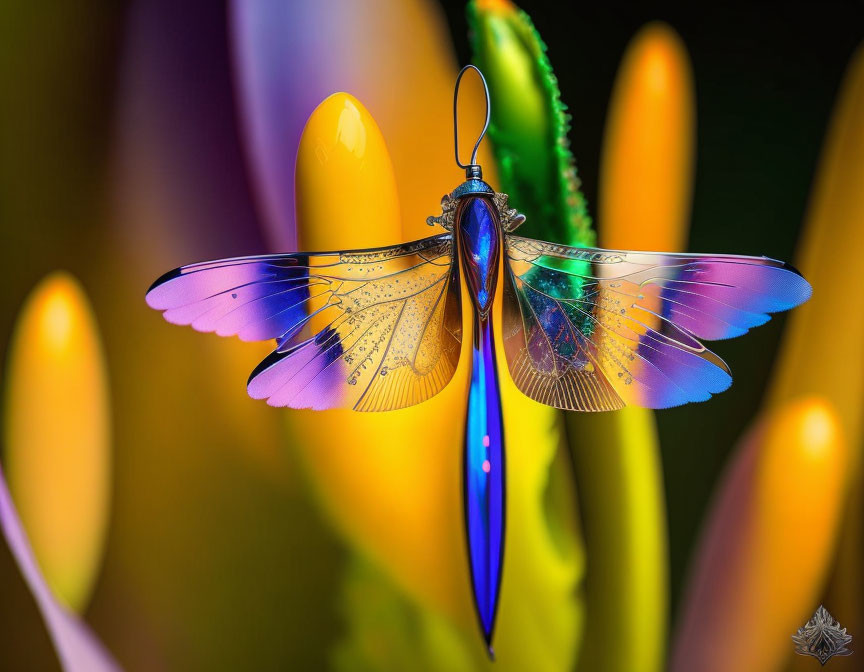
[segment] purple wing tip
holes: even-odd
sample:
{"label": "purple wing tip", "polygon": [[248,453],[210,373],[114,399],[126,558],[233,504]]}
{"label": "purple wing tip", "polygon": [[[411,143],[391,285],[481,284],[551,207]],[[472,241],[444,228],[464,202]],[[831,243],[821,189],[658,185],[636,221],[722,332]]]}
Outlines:
{"label": "purple wing tip", "polygon": [[264,399],[270,395],[272,391],[264,382],[264,378],[259,378],[259,376],[286,357],[291,354],[291,351],[281,352],[277,349],[271,353],[260,362],[250,374],[247,383],[247,392],[250,397],[257,400]]}
{"label": "purple wing tip", "polygon": [[164,274],[154,281],[148,289],[145,298],[147,305],[152,308],[158,310],[163,310],[168,307],[164,302],[166,297],[164,291],[160,291],[166,283],[176,278],[181,276],[182,272],[182,268],[176,268]]}

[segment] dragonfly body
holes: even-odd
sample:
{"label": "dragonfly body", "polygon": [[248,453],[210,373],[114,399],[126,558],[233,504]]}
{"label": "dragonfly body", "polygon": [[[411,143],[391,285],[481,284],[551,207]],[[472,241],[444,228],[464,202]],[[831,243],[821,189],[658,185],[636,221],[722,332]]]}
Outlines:
{"label": "dragonfly body", "polygon": [[[422,403],[446,387],[460,362],[462,331],[461,281],[468,289],[471,318],[471,382],[465,421],[463,478],[465,526],[474,600],[482,632],[490,653],[501,577],[505,520],[505,441],[496,353],[502,348],[514,387],[537,402],[569,411],[610,411],[629,405],[658,409],[706,400],[731,386],[730,368],[700,341],[732,338],[809,299],[811,288],[798,272],[779,261],[763,257],[658,253],[573,247],[519,236],[513,232],[526,219],[508,205],[508,195],[493,192],[474,161],[485,127],[466,166],[466,181],[442,199],[442,214],[426,221],[445,230],[426,239],[375,249],[239,257],[184,266],[163,275],[151,287],[145,300],[170,322],[244,340],[275,341],[275,348],[252,373],[246,386],[250,396],[278,407],[324,409],[341,408],[364,412],[392,411]],[[495,343],[492,308],[497,292],[501,291],[501,345]]]}
{"label": "dragonfly body", "polygon": [[505,500],[505,460],[503,423],[491,312],[497,286],[502,248],[502,232],[497,208],[488,195],[472,195],[460,198],[455,214],[457,242],[461,264],[473,308],[471,380],[464,438],[463,474],[465,523],[475,605],[485,640],[490,649],[500,583],[504,534]]}

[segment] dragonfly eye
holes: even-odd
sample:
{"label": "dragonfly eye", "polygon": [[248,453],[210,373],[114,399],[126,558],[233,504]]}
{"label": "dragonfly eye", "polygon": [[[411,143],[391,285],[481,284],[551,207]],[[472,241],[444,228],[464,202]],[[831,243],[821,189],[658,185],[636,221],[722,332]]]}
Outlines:
{"label": "dragonfly eye", "polygon": [[506,231],[510,232],[514,231],[526,221],[526,216],[514,210],[510,212],[515,212],[515,214],[509,217],[507,221],[507,225],[505,228]]}

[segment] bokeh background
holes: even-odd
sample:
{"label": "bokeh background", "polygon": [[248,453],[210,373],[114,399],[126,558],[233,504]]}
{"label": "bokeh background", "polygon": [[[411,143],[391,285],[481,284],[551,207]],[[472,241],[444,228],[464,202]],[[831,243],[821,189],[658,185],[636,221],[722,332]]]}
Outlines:
{"label": "bokeh background", "polygon": [[[856,268],[864,247],[864,11],[859,2],[805,6],[747,2],[708,7],[652,3],[524,3],[460,2],[97,1],[35,3],[11,0],[0,6],[0,343],[3,385],[0,512],[0,661],[2,669],[255,670],[805,670],[817,662],[793,655],[791,637],[822,602],[851,634],[864,636],[860,455],[864,321]],[[427,408],[370,419],[275,410],[246,398],[243,382],[269,346],[218,339],[167,326],[142,301],[148,284],[165,270],[191,261],[325,244],[332,247],[383,244],[426,235],[425,218],[462,175],[452,164],[451,92],[459,64],[480,63],[491,80],[495,129],[483,163],[545,237],[563,242],[767,255],[792,261],[814,283],[814,300],[797,312],[714,348],[734,369],[734,387],[707,403],[664,411],[568,418],[511,395],[509,535],[494,667],[486,661],[472,615],[459,503],[461,387],[452,386]],[[366,164],[332,138],[342,122],[364,137]],[[564,148],[557,90],[571,118],[567,134],[580,185]],[[861,669],[860,653],[830,662],[834,670]],[[480,110],[476,89],[465,113]]]}

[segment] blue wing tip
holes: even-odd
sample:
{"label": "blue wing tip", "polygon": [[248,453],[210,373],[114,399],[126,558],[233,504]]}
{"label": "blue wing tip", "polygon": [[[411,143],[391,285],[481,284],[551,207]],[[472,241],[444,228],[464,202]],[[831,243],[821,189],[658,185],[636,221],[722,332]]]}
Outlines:
{"label": "blue wing tip", "polygon": [[792,274],[791,285],[788,294],[788,307],[784,308],[788,310],[804,303],[812,297],[813,291],[812,286],[798,269],[785,261],[782,268]]}

